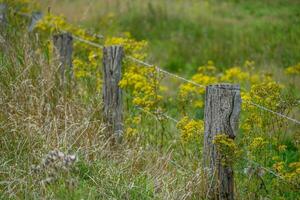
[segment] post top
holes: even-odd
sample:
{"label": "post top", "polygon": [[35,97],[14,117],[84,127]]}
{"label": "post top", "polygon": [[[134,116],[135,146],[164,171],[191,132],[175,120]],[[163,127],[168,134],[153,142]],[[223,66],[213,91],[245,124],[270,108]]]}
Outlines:
{"label": "post top", "polygon": [[223,83],[217,83],[219,84],[215,84],[207,85],[207,88],[224,89],[229,90],[240,90],[240,86],[239,84]]}
{"label": "post top", "polygon": [[104,48],[123,48],[123,45],[107,45],[109,46],[105,46]]}
{"label": "post top", "polygon": [[55,34],[54,33],[53,38],[57,40],[58,38],[63,37],[61,38],[66,38],[72,40],[73,40],[72,34],[68,32],[63,32],[61,33]]}

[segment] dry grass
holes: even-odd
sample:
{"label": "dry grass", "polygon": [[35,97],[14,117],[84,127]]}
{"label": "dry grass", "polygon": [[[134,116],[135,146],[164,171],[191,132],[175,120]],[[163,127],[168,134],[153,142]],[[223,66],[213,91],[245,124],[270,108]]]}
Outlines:
{"label": "dry grass", "polygon": [[[162,152],[153,147],[144,147],[140,145],[126,144],[110,148],[109,140],[105,135],[106,129],[102,122],[102,107],[100,95],[97,93],[87,102],[82,101],[76,94],[70,95],[62,91],[55,79],[58,69],[52,60],[46,60],[43,48],[35,44],[39,43],[35,37],[26,34],[16,40],[16,37],[10,36],[4,43],[6,51],[2,51],[0,58],[2,65],[0,76],[0,131],[1,135],[0,146],[0,161],[1,165],[0,178],[0,197],[4,199],[129,199],[190,199],[197,198],[204,194],[204,180],[198,167],[193,170],[187,166],[180,166],[185,160],[174,161],[174,152],[170,150]],[[66,168],[60,165],[40,164],[45,162],[46,157],[53,154],[53,150],[60,151],[67,154],[75,154],[77,158],[75,164]],[[38,165],[42,166],[36,171]]]}

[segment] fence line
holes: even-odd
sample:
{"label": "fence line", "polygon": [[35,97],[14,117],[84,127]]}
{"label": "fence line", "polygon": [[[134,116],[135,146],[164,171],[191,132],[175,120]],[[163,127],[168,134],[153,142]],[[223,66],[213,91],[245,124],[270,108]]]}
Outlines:
{"label": "fence line", "polygon": [[163,116],[177,124],[179,121],[178,120],[174,118],[169,116],[170,115],[163,114]]}
{"label": "fence line", "polygon": [[[205,88],[207,87],[204,85],[199,84],[193,81],[180,76],[167,71],[159,67],[148,63],[138,59],[131,56],[125,56],[129,59],[137,63],[147,67],[154,67],[159,71],[165,74],[175,78],[179,79],[183,81],[194,85],[198,87]],[[257,107],[261,109],[271,113],[279,116],[280,117],[284,118],[293,122],[299,125],[300,125],[300,121],[280,113],[272,110],[268,108],[251,101],[245,101],[245,102]],[[90,45],[98,48],[103,49],[104,46],[98,44],[81,38],[73,35],[72,33],[72,35],[73,37],[79,41],[83,42]]]}
{"label": "fence line", "polygon": [[[274,111],[268,108],[251,101],[245,101],[245,102],[257,107],[258,108],[276,115],[283,118],[291,121],[299,125],[300,125],[300,121],[296,119],[290,117],[281,113]],[[180,76],[167,71],[157,66],[155,66],[156,69],[161,72],[169,76],[179,79],[183,81],[194,85],[202,88],[206,88],[206,86],[204,85],[199,84],[194,81],[190,80]],[[105,46],[89,41],[84,39],[77,36],[72,33],[71,33],[74,39],[75,39],[81,42],[88,44],[97,48],[103,49],[104,47]],[[148,67],[153,67],[154,65],[148,63],[141,60],[135,58],[131,56],[125,56],[135,62],[145,66]],[[13,10],[14,12],[22,16],[28,17],[32,17],[29,14],[23,13]],[[65,32],[67,31],[62,31]]]}

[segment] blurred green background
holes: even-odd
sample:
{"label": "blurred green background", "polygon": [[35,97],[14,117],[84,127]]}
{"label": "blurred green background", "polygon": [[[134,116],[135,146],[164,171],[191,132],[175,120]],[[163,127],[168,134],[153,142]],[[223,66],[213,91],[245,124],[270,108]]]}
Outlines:
{"label": "blurred green background", "polygon": [[39,1],[45,11],[51,8],[52,13],[65,15],[69,21],[76,23],[91,30],[104,35],[120,35],[120,32],[130,32],[133,37],[139,40],[149,40],[149,60],[170,70],[186,74],[191,74],[201,65],[205,64],[209,60],[214,61],[218,67],[224,68],[236,65],[241,65],[247,60],[254,60],[258,66],[264,68],[282,68],[295,64],[300,61],[300,0],[229,0],[225,1],[181,0],[53,0]]}

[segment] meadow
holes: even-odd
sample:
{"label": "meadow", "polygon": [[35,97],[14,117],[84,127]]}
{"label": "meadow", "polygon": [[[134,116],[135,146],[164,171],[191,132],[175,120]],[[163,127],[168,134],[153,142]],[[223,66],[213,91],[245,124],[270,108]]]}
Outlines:
{"label": "meadow", "polygon": [[[8,5],[7,24],[1,26],[0,55],[0,199],[219,199],[208,187],[216,179],[215,172],[206,173],[202,164],[203,157],[205,89],[196,85],[205,86],[218,83],[235,83],[241,85],[242,109],[238,134],[234,140],[221,133],[212,141],[222,157],[221,162],[234,170],[235,199],[300,199],[300,143],[299,114],[300,41],[297,37],[300,33],[300,4],[297,0],[251,1],[234,0],[230,1],[208,1],[156,0],[148,1],[92,0],[88,1],[76,0],[51,1],[3,0]],[[126,55],[123,60],[122,79],[118,84],[123,91],[124,132],[122,144],[111,144],[103,114],[102,89],[103,85],[102,61],[103,55],[101,46],[122,45]],[[73,35],[73,58],[74,86],[62,87],[59,74],[60,66],[52,41],[54,35],[67,32]],[[36,23],[33,31],[28,33],[31,11],[43,11],[44,17]],[[134,59],[145,61],[154,64],[146,68]],[[248,102],[253,102],[278,114],[266,111]],[[191,82],[185,82],[175,76],[184,77]]]}
{"label": "meadow", "polygon": [[173,1],[140,1],[136,0],[130,1],[101,1],[91,0],[89,1],[72,1],[72,5],[67,1],[45,1],[44,8],[51,6],[53,12],[59,14],[63,13],[68,20],[81,25],[86,28],[105,35],[109,34],[118,35],[123,32],[129,32],[135,39],[149,41],[150,60],[171,70],[178,71],[182,74],[189,74],[196,71],[197,67],[206,64],[208,60],[212,60],[220,67],[224,68],[236,65],[241,65],[247,60],[254,60],[259,67],[267,68],[271,67],[282,68],[295,64],[299,61],[299,42],[298,38],[299,32],[299,2],[294,0],[284,1],[277,0],[273,1],[264,0],[260,1],[198,1],[194,0],[186,1],[177,0]]}

